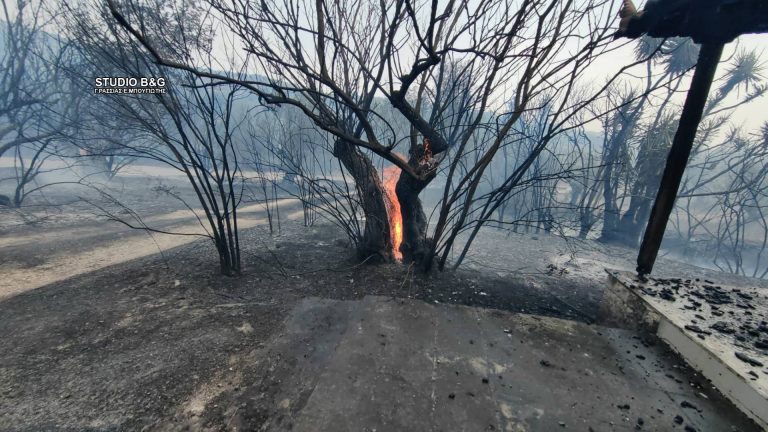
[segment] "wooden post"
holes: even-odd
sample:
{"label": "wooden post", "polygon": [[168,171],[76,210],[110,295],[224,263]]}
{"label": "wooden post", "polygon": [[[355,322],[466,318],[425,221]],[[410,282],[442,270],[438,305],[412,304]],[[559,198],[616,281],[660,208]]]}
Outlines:
{"label": "wooden post", "polygon": [[724,44],[703,44],[700,50],[697,64],[685,102],[678,126],[668,157],[659,188],[644,235],[637,260],[637,272],[641,275],[649,274],[652,270],[658,253],[669,218],[674,207],[678,191],[707,99],[708,95],[723,49]]}

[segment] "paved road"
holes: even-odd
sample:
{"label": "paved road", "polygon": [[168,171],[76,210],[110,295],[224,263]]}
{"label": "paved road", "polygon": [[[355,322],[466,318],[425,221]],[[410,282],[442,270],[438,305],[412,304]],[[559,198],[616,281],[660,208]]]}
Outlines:
{"label": "paved road", "polygon": [[[305,350],[286,350],[284,361],[296,364],[295,379],[312,388],[310,395],[295,399],[289,394],[274,400],[281,422],[272,424],[270,431],[293,427],[297,431],[443,431],[682,430],[685,424],[699,431],[758,430],[749,420],[707,389],[698,389],[689,383],[693,378],[677,367],[676,358],[659,345],[645,346],[633,332],[544,317],[459,306],[426,304],[422,302],[369,296],[358,302],[338,302],[307,298],[296,308],[282,339],[301,342]],[[334,326],[316,325],[333,317]],[[347,322],[341,333],[338,322]]]}

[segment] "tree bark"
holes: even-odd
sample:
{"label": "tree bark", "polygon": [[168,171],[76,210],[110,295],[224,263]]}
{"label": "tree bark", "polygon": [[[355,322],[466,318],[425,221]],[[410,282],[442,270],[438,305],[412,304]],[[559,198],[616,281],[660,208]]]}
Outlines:
{"label": "tree bark", "polygon": [[666,128],[659,129],[658,120],[653,123],[650,137],[645,140],[638,153],[637,161],[634,167],[635,179],[631,188],[629,207],[622,217],[619,223],[619,232],[624,239],[623,244],[632,247],[638,247],[653,204],[653,193],[658,190],[663,167],[672,137],[668,136],[670,141],[666,141],[665,132]]}
{"label": "tree bark", "polygon": [[419,195],[429,182],[416,180],[410,175],[402,173],[396,185],[396,193],[399,201],[403,224],[403,237],[400,249],[404,262],[412,262],[424,269],[424,265],[429,249],[427,243],[427,221]]}
{"label": "tree bark", "polygon": [[591,230],[592,226],[591,224],[588,224],[582,221],[580,225],[580,227],[578,237],[580,239],[585,240]]}
{"label": "tree bark", "polygon": [[419,195],[437,175],[434,166],[435,161],[431,154],[425,154],[424,145],[416,145],[411,152],[408,163],[417,173],[426,171],[424,179],[417,179],[405,172],[401,173],[396,186],[396,192],[400,205],[403,228],[403,236],[400,251],[403,255],[403,262],[412,263],[426,273],[431,267],[433,257],[430,253],[430,240],[427,236],[428,223]]}
{"label": "tree bark", "polygon": [[354,179],[358,195],[365,219],[365,225],[362,238],[358,240],[357,248],[358,258],[370,262],[387,262],[393,259],[392,247],[384,188],[376,170],[369,158],[362,153],[359,149],[350,143],[338,138],[334,144],[333,153],[340,161]]}
{"label": "tree bark", "polygon": [[643,107],[642,102],[633,107],[621,108],[616,117],[620,122],[620,130],[612,136],[607,155],[603,162],[606,166],[603,181],[603,196],[604,200],[603,223],[602,231],[598,241],[605,243],[623,243],[623,239],[619,231],[621,207],[616,201],[620,174],[618,167],[620,160],[620,155],[625,151],[625,147]]}

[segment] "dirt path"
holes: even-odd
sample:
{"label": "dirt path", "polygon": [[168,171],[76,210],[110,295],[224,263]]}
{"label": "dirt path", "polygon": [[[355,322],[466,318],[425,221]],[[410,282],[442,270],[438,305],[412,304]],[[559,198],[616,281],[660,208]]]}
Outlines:
{"label": "dirt path", "polygon": [[[5,298],[78,275],[101,269],[116,264],[159,253],[204,238],[205,231],[190,211],[175,211],[143,219],[147,226],[164,231],[183,234],[173,235],[134,230],[115,222],[102,222],[98,224],[78,225],[36,230],[28,233],[0,238],[0,299]],[[268,224],[264,204],[256,204],[240,208],[238,223],[241,230]],[[282,219],[295,220],[303,217],[299,201],[295,199],[283,199],[278,201]]]}

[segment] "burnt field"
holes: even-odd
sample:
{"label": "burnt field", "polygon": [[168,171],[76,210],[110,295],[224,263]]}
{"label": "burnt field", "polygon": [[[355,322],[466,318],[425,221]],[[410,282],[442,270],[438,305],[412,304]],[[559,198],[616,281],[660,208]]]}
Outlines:
{"label": "burnt field", "polygon": [[[329,317],[305,324],[313,338],[310,346],[295,340],[285,345],[286,320],[300,301],[314,298],[354,302],[369,296],[415,300],[434,305],[453,304],[570,320],[591,325],[600,324],[600,303],[604,282],[603,266],[628,268],[632,253],[616,248],[610,256],[590,242],[575,242],[545,234],[536,235],[485,233],[463,269],[422,275],[402,263],[371,265],[357,262],[342,231],[325,221],[305,228],[295,203],[286,198],[283,218],[279,232],[270,233],[263,211],[253,211],[254,226],[243,231],[243,273],[236,277],[221,276],[210,256],[215,252],[209,240],[148,233],[108,221],[81,204],[62,204],[54,214],[67,214],[67,218],[37,216],[35,223],[18,223],[5,227],[0,257],[4,291],[0,306],[0,380],[1,430],[134,430],[148,427],[154,430],[208,429],[212,430],[278,428],[287,412],[299,413],[301,406],[281,407],[280,400],[303,401],[312,393],[312,385],[290,380],[294,375],[311,374],[311,366],[293,362],[309,351],[329,349],[316,331],[342,324]],[[162,198],[139,194],[135,198],[154,211],[146,219],[167,228],[189,228],[189,219],[162,216],[180,211]],[[670,272],[718,276],[714,273],[669,261],[661,262]]]}

